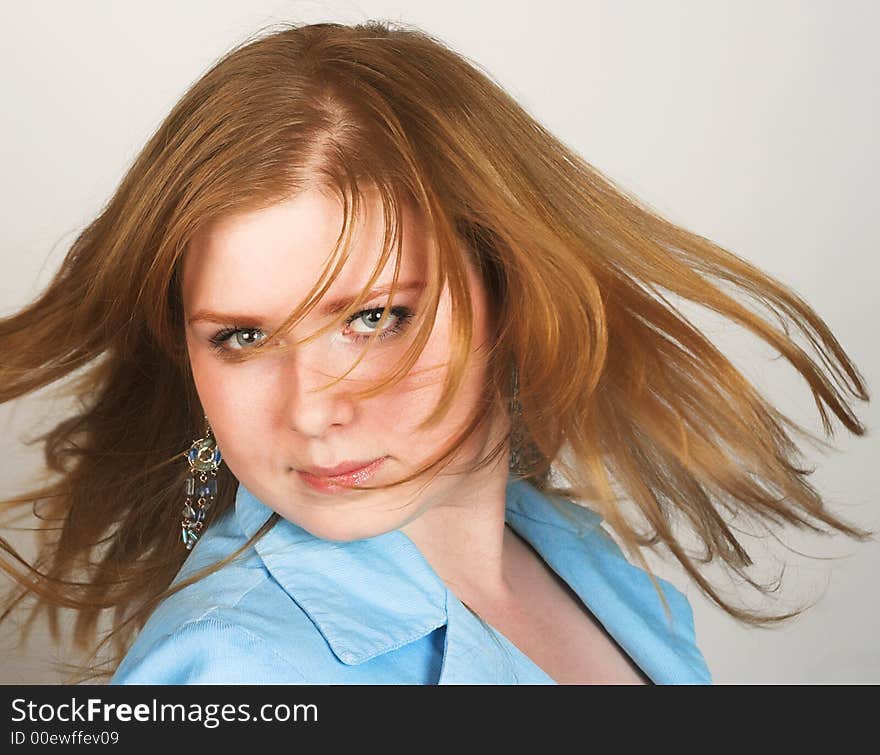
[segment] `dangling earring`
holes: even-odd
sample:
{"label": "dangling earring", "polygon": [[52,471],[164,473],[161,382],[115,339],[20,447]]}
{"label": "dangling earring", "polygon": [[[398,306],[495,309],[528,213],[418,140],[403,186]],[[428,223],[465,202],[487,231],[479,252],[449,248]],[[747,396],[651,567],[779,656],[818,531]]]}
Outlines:
{"label": "dangling earring", "polygon": [[205,414],[205,436],[194,441],[190,449],[182,454],[188,461],[190,468],[190,475],[185,482],[185,493],[186,497],[182,513],[181,526],[183,543],[187,550],[191,550],[205,526],[205,518],[217,495],[217,478],[216,471],[222,460],[221,454]]}
{"label": "dangling earring", "polygon": [[515,475],[523,473],[522,441],[521,412],[521,405],[519,401],[518,380],[518,372],[515,366],[512,372],[512,382],[510,408],[509,410],[511,425],[509,465],[509,471]]}

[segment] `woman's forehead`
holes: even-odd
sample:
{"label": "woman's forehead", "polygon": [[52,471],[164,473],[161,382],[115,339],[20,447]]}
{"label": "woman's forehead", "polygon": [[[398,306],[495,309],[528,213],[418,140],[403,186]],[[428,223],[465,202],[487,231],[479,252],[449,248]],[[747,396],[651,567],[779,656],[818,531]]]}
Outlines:
{"label": "woman's forehead", "polygon": [[[256,252],[272,253],[288,256],[292,253],[300,263],[305,264],[311,261],[326,262],[344,228],[345,213],[341,200],[317,189],[309,189],[271,206],[221,216],[207,223],[194,235],[189,250],[197,255],[209,255],[213,261],[229,258],[233,261]],[[399,206],[399,217],[392,213],[386,226],[385,210],[379,197],[369,193],[352,214],[346,234],[351,237],[351,249],[363,261],[370,258],[378,259],[385,234],[403,234],[405,250],[412,256],[423,248],[427,239],[421,214],[405,203]]]}
{"label": "woman's forehead", "polygon": [[[273,297],[277,294],[289,302],[295,294],[302,299],[319,278],[330,260],[343,226],[343,209],[340,202],[314,189],[272,206],[220,218],[208,224],[194,236],[184,256],[182,272],[185,300],[193,303],[212,292],[221,291],[233,298]],[[380,259],[384,243],[385,223],[381,205],[374,201],[362,210],[351,229],[348,259],[327,294],[334,296],[362,290]],[[402,240],[399,283],[410,283],[427,275],[432,240],[427,237],[416,213],[402,205],[400,233]],[[390,284],[394,273],[396,251],[394,242],[376,284]]]}

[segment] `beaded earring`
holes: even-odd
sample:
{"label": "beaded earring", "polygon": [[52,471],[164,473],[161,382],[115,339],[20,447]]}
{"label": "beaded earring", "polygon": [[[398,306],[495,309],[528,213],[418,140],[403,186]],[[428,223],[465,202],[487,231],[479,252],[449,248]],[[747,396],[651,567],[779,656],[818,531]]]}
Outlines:
{"label": "beaded earring", "polygon": [[216,471],[222,460],[221,453],[212,432],[207,416],[205,416],[205,435],[193,442],[191,448],[182,454],[188,461],[190,468],[190,475],[185,481],[185,501],[182,512],[181,527],[182,542],[188,551],[192,549],[204,528],[206,515],[216,498],[217,492],[217,478]]}

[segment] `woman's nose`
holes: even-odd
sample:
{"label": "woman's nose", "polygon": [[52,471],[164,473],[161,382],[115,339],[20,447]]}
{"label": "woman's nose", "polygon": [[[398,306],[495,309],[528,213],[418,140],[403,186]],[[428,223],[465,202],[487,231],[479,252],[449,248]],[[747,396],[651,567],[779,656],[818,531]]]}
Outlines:
{"label": "woman's nose", "polygon": [[354,406],[347,393],[350,388],[348,379],[344,379],[335,385],[319,390],[345,371],[330,369],[326,348],[314,350],[305,347],[287,355],[282,373],[280,390],[283,397],[285,415],[291,428],[306,437],[317,438],[322,436],[335,426],[344,426],[350,423],[354,415]]}

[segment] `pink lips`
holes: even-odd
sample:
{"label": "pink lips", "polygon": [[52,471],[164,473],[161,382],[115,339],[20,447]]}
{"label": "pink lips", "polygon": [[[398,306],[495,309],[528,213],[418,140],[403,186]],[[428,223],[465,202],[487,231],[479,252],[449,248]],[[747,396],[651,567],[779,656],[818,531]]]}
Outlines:
{"label": "pink lips", "polygon": [[369,479],[379,468],[384,462],[387,457],[382,457],[370,462],[349,462],[330,468],[311,467],[307,470],[297,470],[302,480],[314,489],[323,492],[337,492],[347,490],[336,482],[345,485],[357,485]]}
{"label": "pink lips", "polygon": [[302,470],[316,477],[332,477],[355,471],[364,468],[378,460],[376,459],[367,461],[345,462],[334,467],[320,467],[314,466],[305,468]]}

